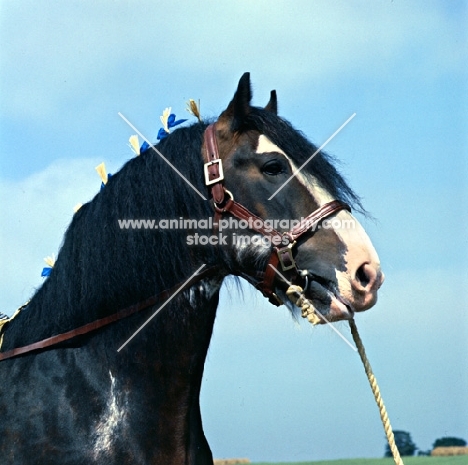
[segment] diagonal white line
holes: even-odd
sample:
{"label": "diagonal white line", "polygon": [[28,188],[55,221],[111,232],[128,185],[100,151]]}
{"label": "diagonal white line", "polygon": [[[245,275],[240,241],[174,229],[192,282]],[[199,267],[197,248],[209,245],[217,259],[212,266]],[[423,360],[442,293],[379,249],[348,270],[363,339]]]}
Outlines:
{"label": "diagonal white line", "polygon": [[202,270],[207,264],[204,264],[192,274],[177,290],[174,294],[163,303],[140,327],[125,343],[120,346],[117,352],[119,352],[139,333],[158,313],[183,289],[187,282],[188,282]]}
{"label": "diagonal white line", "polygon": [[[334,331],[347,343],[350,348],[356,352],[357,352],[357,348],[355,348],[339,330],[334,327],[331,323],[321,312],[316,309],[315,310],[319,316],[321,318],[328,324],[330,328]],[[283,279],[284,283],[285,282],[290,286],[293,284],[280,272],[271,264],[268,265]],[[302,292],[301,295],[305,298],[306,298],[307,302],[310,302]]]}
{"label": "diagonal white line", "polygon": [[336,136],[356,115],[356,113],[353,113],[326,141],[301,165],[298,169],[294,171],[292,175],[267,199],[269,200],[273,199],[279,191],[283,189],[305,166],[308,163]]}
{"label": "diagonal white line", "polygon": [[118,115],[138,134],[143,140],[147,142],[150,147],[174,170],[201,198],[207,200],[205,196],[181,173],[154,145],[126,118],[121,112],[118,112]]}

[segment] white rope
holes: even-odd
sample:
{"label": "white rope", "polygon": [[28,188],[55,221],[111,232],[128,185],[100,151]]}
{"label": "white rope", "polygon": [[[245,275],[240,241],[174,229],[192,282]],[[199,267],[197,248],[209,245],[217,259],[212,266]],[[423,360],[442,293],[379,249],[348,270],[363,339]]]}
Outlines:
{"label": "white rope", "polygon": [[[364,347],[356,326],[354,319],[349,321],[351,333],[361,359],[375,399],[378,407],[381,419],[388,442],[396,465],[404,465],[395,442],[394,435],[383,400],[381,396],[378,384],[366,355]],[[303,290],[300,286],[290,285],[286,292],[289,299],[297,306],[301,309],[302,316],[315,325],[321,323],[322,319],[316,314],[313,306],[310,302],[304,295]]]}

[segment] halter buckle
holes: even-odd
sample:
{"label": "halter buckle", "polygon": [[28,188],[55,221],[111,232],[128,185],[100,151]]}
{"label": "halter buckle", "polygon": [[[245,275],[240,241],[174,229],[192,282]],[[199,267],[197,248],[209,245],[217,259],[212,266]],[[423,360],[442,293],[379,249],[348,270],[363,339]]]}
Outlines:
{"label": "halter buckle", "polygon": [[[224,175],[223,171],[222,160],[219,158],[208,162],[204,164],[204,168],[205,184],[207,186],[220,182],[224,179]],[[218,176],[213,179],[210,179],[210,174],[215,174],[217,170]],[[211,167],[214,167],[214,165],[219,165],[214,170],[210,170]]]}
{"label": "halter buckle", "polygon": [[296,243],[296,241],[293,241],[285,247],[277,249],[277,255],[283,271],[286,271],[297,267],[293,256],[292,248]]}

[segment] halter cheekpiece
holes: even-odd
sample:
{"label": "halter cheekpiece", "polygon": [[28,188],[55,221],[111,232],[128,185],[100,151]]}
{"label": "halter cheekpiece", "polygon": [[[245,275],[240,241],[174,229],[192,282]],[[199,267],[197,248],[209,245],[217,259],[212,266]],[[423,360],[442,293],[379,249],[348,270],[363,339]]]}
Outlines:
{"label": "halter cheekpiece", "polygon": [[325,218],[343,209],[350,211],[349,205],[335,199],[323,205],[304,218],[301,223],[285,233],[281,233],[267,226],[264,220],[251,212],[245,207],[234,200],[233,194],[224,187],[224,174],[216,137],[216,122],[208,126],[204,134],[205,163],[204,168],[206,186],[210,188],[214,206],[214,224],[216,228],[222,216],[228,213],[239,219],[248,221],[251,228],[271,240],[272,248],[270,256],[264,271],[259,275],[263,278],[259,283],[255,277],[243,276],[253,284],[273,304],[277,306],[283,304],[275,292],[274,284],[279,264],[283,272],[287,272],[291,277],[291,282],[301,282],[303,279],[294,259],[293,250],[298,238],[314,227]]}

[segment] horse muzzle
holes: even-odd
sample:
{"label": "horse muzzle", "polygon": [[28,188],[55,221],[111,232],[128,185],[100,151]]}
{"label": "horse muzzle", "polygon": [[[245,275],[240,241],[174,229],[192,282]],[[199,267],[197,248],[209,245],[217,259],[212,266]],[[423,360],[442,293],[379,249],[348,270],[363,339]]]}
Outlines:
{"label": "horse muzzle", "polygon": [[349,277],[338,277],[338,280],[334,279],[328,279],[315,275],[309,271],[302,271],[301,275],[304,280],[303,286],[305,296],[311,303],[315,309],[317,314],[320,318],[322,324],[325,323],[352,319],[355,313],[367,310],[374,306],[377,302],[378,292],[384,280],[384,275],[381,271],[379,266],[364,264],[357,271],[351,280]]}
{"label": "horse muzzle", "polygon": [[378,291],[383,283],[385,278],[379,266],[374,265],[370,263],[366,263],[360,266],[351,281],[351,288],[353,299],[353,304],[357,312],[358,311],[364,311],[374,306],[377,301]]}

